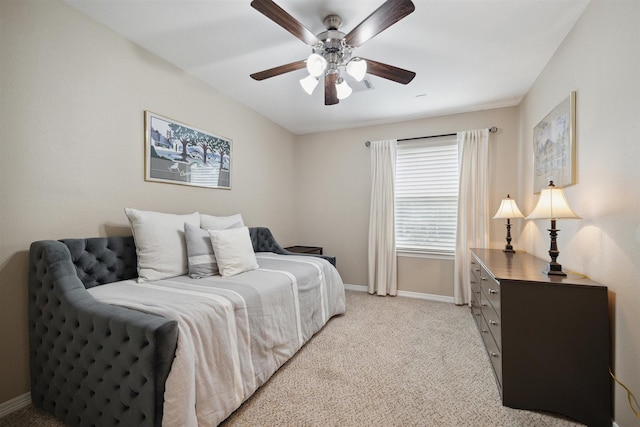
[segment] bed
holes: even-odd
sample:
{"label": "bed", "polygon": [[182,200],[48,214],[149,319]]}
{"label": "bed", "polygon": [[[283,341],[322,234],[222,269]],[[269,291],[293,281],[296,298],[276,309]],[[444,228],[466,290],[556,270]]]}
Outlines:
{"label": "bed", "polygon": [[186,275],[142,282],[138,280],[138,256],[133,236],[33,242],[30,249],[29,292],[29,328],[31,395],[33,403],[71,426],[112,425],[159,426],[215,426],[225,419],[334,316],[345,312],[344,286],[335,267],[335,257],[292,254],[280,247],[267,227],[249,228],[251,243],[259,268],[229,277],[211,276],[196,280]]}

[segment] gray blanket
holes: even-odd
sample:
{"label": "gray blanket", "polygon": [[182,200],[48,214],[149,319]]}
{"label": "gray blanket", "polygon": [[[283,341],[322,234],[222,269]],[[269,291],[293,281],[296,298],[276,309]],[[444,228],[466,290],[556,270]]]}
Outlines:
{"label": "gray blanket", "polygon": [[344,285],[336,269],[322,258],[259,253],[255,255],[261,268],[231,277],[214,276],[202,279],[194,279],[184,276],[144,283],[129,280],[91,288],[94,297],[102,301],[176,319],[179,325],[178,345],[175,358],[166,385],[163,426],[215,426],[231,414],[333,316],[345,312]]}

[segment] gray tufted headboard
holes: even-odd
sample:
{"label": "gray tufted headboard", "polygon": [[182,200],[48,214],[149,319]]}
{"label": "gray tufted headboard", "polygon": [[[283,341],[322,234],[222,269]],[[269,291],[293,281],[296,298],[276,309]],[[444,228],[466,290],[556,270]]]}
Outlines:
{"label": "gray tufted headboard", "polygon": [[[137,261],[133,236],[100,238],[52,240],[34,242],[30,249],[29,286],[29,326],[31,397],[33,403],[71,426],[161,426],[165,382],[171,368],[177,343],[178,326],[174,320],[96,301],[86,290],[91,287],[137,277]],[[279,245],[268,228],[258,227],[249,229],[254,251],[292,254]],[[334,265],[335,257],[322,256]]]}
{"label": "gray tufted headboard", "polygon": [[135,249],[130,238],[102,238],[36,242],[31,245],[29,280],[29,310],[31,397],[34,404],[72,426],[103,425],[134,425],[161,426],[164,384],[172,362],[177,340],[177,323],[172,320],[120,307],[99,303],[87,291],[84,283],[92,286],[135,277]]}

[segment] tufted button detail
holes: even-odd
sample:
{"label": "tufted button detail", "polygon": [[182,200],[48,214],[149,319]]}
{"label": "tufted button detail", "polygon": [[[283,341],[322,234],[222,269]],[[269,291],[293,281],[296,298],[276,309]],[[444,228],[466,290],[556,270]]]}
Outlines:
{"label": "tufted button detail", "polygon": [[[156,383],[155,371],[150,372],[148,363],[160,356],[165,357],[162,342],[155,344],[166,334],[167,328],[153,330],[153,324],[160,326],[157,316],[151,323],[138,326],[125,320],[116,320],[108,314],[119,310],[108,308],[83,294],[82,284],[87,288],[103,283],[135,278],[137,262],[132,237],[119,238],[73,239],[63,242],[35,242],[30,253],[29,284],[29,352],[31,359],[32,401],[72,425],[131,425],[143,427],[158,424],[158,397],[153,397],[163,386]],[[79,280],[70,280],[75,269]],[[138,313],[133,317],[143,319],[144,314]],[[111,357],[117,351],[118,356]]]}

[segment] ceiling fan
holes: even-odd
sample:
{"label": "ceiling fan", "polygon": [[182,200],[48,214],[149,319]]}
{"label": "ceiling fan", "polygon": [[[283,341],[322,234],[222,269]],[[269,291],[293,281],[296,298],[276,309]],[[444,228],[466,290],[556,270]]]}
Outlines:
{"label": "ceiling fan", "polygon": [[372,60],[352,56],[353,51],[364,43],[414,11],[415,7],[411,0],[387,0],[378,8],[347,34],[339,31],[342,21],[339,15],[328,15],[323,21],[326,31],[315,35],[287,12],[271,0],[253,0],[250,5],[312,48],[312,52],[307,59],[294,62],[251,74],[252,79],[262,80],[301,69],[306,68],[310,75],[300,81],[303,88],[308,94],[312,93],[318,83],[318,80],[324,73],[325,105],[334,105],[351,94],[351,89],[340,74],[343,70],[360,82],[367,73],[403,84],[408,84],[415,76],[414,72]]}

